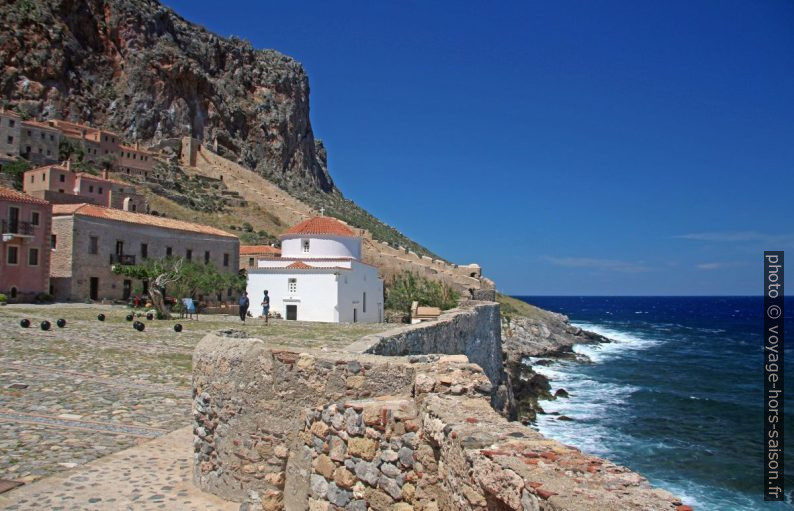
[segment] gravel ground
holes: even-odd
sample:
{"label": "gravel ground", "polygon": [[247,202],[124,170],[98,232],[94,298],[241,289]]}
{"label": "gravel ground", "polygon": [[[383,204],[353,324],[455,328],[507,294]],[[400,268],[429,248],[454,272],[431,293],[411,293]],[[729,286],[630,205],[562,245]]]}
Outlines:
{"label": "gravel ground", "polygon": [[[45,306],[15,305],[0,307],[0,478],[27,482],[69,469],[160,436],[189,424],[192,349],[207,332],[231,328],[243,330],[275,347],[341,347],[364,335],[389,329],[390,325],[329,324],[277,321],[266,327],[262,320],[248,320],[244,326],[236,317],[202,316],[197,320],[142,321],[146,324],[145,332],[137,332],[124,317],[131,311],[127,307],[77,304],[57,304]],[[46,319],[53,325],[49,331],[40,330],[39,323]],[[31,320],[32,327],[25,329],[18,324],[23,317]],[[185,327],[181,333],[174,333],[173,326],[177,321]],[[60,317],[67,321],[65,328],[58,328],[55,323]],[[95,316],[104,313],[107,319],[102,323]]]}

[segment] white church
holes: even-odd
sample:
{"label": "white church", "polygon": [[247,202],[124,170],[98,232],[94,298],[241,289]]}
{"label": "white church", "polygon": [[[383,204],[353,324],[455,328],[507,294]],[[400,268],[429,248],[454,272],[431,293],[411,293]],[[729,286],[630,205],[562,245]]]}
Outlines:
{"label": "white church", "polygon": [[270,299],[270,313],[276,312],[288,320],[327,322],[383,322],[383,281],[375,267],[361,262],[361,240],[347,225],[333,218],[321,216],[311,218],[290,228],[281,235],[281,256],[260,259],[256,267],[248,269],[248,283],[247,288],[251,312],[254,317],[261,317],[263,292],[267,289]]}

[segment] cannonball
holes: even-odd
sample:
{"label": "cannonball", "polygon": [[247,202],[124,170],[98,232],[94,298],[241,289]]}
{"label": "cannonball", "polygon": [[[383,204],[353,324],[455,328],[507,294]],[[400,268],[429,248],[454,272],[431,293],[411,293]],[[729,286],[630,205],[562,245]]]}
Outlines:
{"label": "cannonball", "polygon": [[49,321],[45,320],[40,323],[40,328],[45,331],[50,329],[51,325]]}
{"label": "cannonball", "polygon": [[134,317],[134,315],[133,314],[129,314],[126,316],[126,320],[129,321],[133,321]]}
{"label": "cannonball", "polygon": [[29,328],[31,323],[29,319],[22,319],[20,322],[20,326],[24,328]]}
{"label": "cannonball", "polygon": [[66,323],[66,320],[61,318],[56,321],[57,326],[60,328],[61,328],[65,327]]}
{"label": "cannonball", "polygon": [[146,315],[147,320],[153,320],[154,318],[154,314],[150,312]]}
{"label": "cannonball", "polygon": [[106,318],[104,314],[99,314],[97,317],[98,320],[101,321],[105,321]]}
{"label": "cannonball", "polygon": [[139,321],[135,328],[139,331],[141,332],[144,331],[145,327],[145,324]]}
{"label": "cannonball", "polygon": [[183,328],[181,324],[178,323],[174,325],[174,331],[177,332],[181,332]]}

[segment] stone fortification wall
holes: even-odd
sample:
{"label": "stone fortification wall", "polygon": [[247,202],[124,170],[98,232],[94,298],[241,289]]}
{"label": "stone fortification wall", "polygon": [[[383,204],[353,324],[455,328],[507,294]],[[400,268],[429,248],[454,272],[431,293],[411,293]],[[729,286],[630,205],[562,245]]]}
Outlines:
{"label": "stone fortification wall", "polygon": [[347,347],[348,351],[388,356],[399,356],[429,354],[461,354],[481,367],[493,385],[492,402],[495,408],[509,413],[512,408],[512,397],[502,361],[501,334],[501,322],[498,304],[491,302],[469,302],[463,306],[447,311],[436,321],[401,326],[383,333],[368,335]]}
{"label": "stone fortification wall", "polygon": [[299,444],[298,435],[302,428],[307,412],[317,406],[345,399],[359,399],[383,393],[408,394],[413,383],[413,372],[407,364],[376,357],[355,357],[351,354],[300,353],[268,349],[261,340],[208,335],[197,346],[193,360],[195,455],[194,480],[200,488],[231,500],[242,500],[250,489],[279,498],[283,488],[288,452]]}
{"label": "stone fortification wall", "polygon": [[[231,500],[242,501],[241,511],[263,510],[362,511],[458,511],[462,510],[583,511],[592,509],[685,511],[687,507],[666,491],[654,489],[639,475],[549,439],[517,422],[510,422],[492,407],[495,380],[503,376],[491,365],[492,353],[500,353],[498,307],[483,303],[448,313],[437,324],[400,328],[388,335],[365,338],[340,352],[310,351],[298,352],[268,348],[261,340],[211,335],[200,341],[194,356],[194,482],[202,489]],[[467,351],[490,368],[486,371],[465,355],[416,354],[434,350]],[[479,329],[477,321],[489,326],[491,333]]]}

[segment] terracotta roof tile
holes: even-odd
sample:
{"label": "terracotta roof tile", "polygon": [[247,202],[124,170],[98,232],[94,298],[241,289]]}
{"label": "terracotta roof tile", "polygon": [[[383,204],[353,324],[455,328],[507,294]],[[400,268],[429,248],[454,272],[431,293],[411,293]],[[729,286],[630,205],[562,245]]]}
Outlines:
{"label": "terracotta roof tile", "polygon": [[33,126],[39,128],[46,129],[50,131],[58,131],[58,129],[48,124],[33,120],[24,120],[26,121],[22,121],[22,125],[28,125]]}
{"label": "terracotta roof tile", "polygon": [[240,255],[281,255],[281,250],[277,248],[266,245],[240,245]]}
{"label": "terracotta roof tile", "polygon": [[53,216],[74,215],[95,217],[115,221],[144,225],[224,237],[236,238],[236,236],[216,228],[204,225],[168,218],[107,208],[90,204],[61,204],[53,206]]}
{"label": "terracotta roof tile", "polygon": [[301,261],[297,261],[285,267],[288,269],[312,269],[313,267],[308,265],[305,263]]}
{"label": "terracotta roof tile", "polygon": [[31,196],[10,188],[0,187],[0,200],[6,200],[21,203],[43,205],[49,205],[50,203],[42,199]]}
{"label": "terracotta roof tile", "polygon": [[329,217],[313,217],[294,226],[283,232],[282,236],[293,235],[328,235],[352,237],[356,236],[352,229],[337,219]]}

